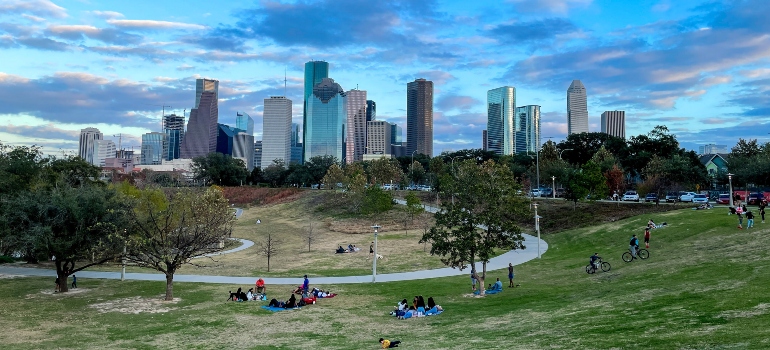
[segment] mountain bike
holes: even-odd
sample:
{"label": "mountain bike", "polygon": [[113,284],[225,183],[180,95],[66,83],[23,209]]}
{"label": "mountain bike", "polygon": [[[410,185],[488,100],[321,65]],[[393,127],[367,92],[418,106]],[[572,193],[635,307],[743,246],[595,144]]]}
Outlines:
{"label": "mountain bike", "polygon": [[[641,249],[637,247],[636,250],[636,256],[643,260],[649,258],[649,251],[646,249]],[[634,260],[632,255],[630,251],[627,251],[622,254],[622,260],[626,262],[630,262]]]}
{"label": "mountain bike", "polygon": [[592,274],[596,272],[597,270],[597,265],[600,266],[601,270],[605,272],[606,272],[610,271],[611,267],[610,263],[609,262],[605,262],[600,258],[596,264],[593,264],[589,263],[586,267],[586,271],[588,274]]}

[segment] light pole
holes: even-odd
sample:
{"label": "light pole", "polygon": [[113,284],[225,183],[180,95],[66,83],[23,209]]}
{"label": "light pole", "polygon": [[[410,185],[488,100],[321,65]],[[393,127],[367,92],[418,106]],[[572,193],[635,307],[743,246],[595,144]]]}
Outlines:
{"label": "light pole", "polygon": [[417,150],[414,150],[411,155],[410,172],[410,182],[414,183],[413,182],[413,178],[414,174],[413,171],[414,171],[413,167],[414,159],[414,155]]}
{"label": "light pole", "polygon": [[565,151],[569,151],[574,149],[565,149],[563,150],[559,150],[559,159],[562,159],[562,153]]}
{"label": "light pole", "polygon": [[552,198],[555,199],[555,176],[552,176]]}
{"label": "light pole", "polygon": [[540,249],[540,235],[539,220],[542,216],[537,215],[537,208],[538,204],[534,202],[535,217],[534,215],[535,221],[535,228],[537,233],[537,237],[538,239],[537,244],[538,258],[542,257],[541,256]]}
{"label": "light pole", "polygon": [[732,207],[734,206],[733,197],[732,182],[731,181],[734,174],[728,173],[729,187],[729,203],[730,207]]}
{"label": "light pole", "polygon": [[375,283],[376,279],[376,271],[377,257],[378,229],[382,227],[376,224],[374,226],[370,226],[374,229],[374,242],[373,263],[372,283]]}
{"label": "light pole", "polygon": [[[460,157],[458,156],[453,156],[455,157],[451,157],[451,165],[453,178],[456,178],[456,173],[455,175],[454,167],[453,163],[455,158]],[[452,189],[452,203],[454,206],[454,189]]]}

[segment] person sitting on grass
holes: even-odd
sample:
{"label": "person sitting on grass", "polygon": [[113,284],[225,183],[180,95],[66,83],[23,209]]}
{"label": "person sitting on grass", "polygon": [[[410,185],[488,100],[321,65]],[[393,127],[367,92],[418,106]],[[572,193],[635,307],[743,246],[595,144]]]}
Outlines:
{"label": "person sitting on grass", "polygon": [[391,341],[386,339],[380,338],[379,341],[381,344],[383,349],[392,348],[398,347],[398,343],[399,344],[402,342],[397,340]]}
{"label": "person sitting on grass", "polygon": [[253,288],[250,288],[246,294],[246,300],[249,301],[253,300],[254,299]]}
{"label": "person sitting on grass", "polygon": [[427,309],[433,309],[436,305],[435,301],[434,301],[433,297],[430,297],[428,298]]}
{"label": "person sitting on grass", "polygon": [[339,246],[337,250],[335,252],[336,254],[340,254],[348,252],[341,246]]}
{"label": "person sitting on grass", "polygon": [[297,307],[297,303],[296,299],[295,294],[291,294],[291,295],[288,301],[285,302],[284,307],[285,308],[293,308]]}

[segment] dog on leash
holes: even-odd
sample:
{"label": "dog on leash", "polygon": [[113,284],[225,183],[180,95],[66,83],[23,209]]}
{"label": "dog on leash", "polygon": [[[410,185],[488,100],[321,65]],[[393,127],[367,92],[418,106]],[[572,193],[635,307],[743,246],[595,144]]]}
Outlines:
{"label": "dog on leash", "polygon": [[240,298],[239,293],[234,293],[231,291],[229,291],[229,296],[228,301],[236,301]]}

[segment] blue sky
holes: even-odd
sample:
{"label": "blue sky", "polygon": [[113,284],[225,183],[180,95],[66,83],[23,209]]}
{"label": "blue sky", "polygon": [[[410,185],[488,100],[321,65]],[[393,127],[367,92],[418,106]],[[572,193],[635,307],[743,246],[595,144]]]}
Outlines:
{"label": "blue sky", "polygon": [[543,136],[561,140],[566,136],[566,90],[573,79],[582,79],[588,94],[590,131],[599,131],[599,115],[606,110],[626,110],[626,135],[645,134],[656,125],[667,125],[687,149],[708,142],[733,146],[739,137],[768,142],[770,103],[770,9],[765,0],[721,1],[656,0],[652,1],[569,0],[449,1],[425,0],[375,1],[350,0],[292,1],[190,1],[0,0],[0,141],[16,145],[40,144],[48,154],[76,150],[80,128],[96,126],[109,138],[122,132],[124,145],[139,146],[141,133],[160,130],[161,104],[180,114],[194,105],[194,79],[201,77],[220,79],[220,122],[234,125],[236,111],[245,111],[255,118],[255,137],[261,140],[263,98],[283,94],[286,71],[286,94],[294,103],[294,122],[301,122],[303,65],[311,59],[330,62],[330,76],[346,90],[359,87],[378,103],[378,118],[405,126],[406,83],[420,77],[434,80],[434,152],[481,147],[481,133],[486,126],[486,90],[507,85],[516,87],[517,105],[541,104]]}

